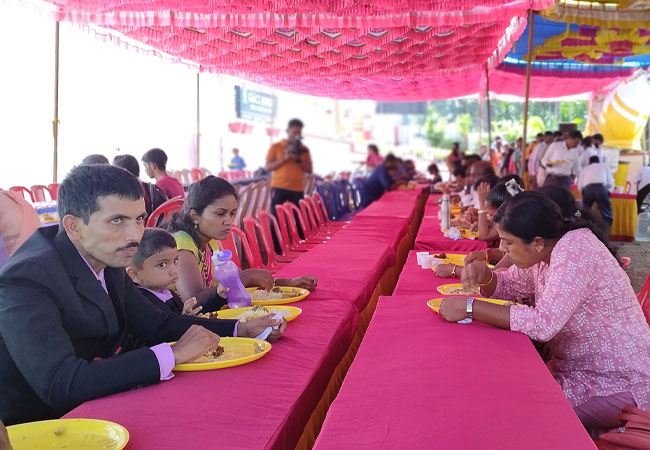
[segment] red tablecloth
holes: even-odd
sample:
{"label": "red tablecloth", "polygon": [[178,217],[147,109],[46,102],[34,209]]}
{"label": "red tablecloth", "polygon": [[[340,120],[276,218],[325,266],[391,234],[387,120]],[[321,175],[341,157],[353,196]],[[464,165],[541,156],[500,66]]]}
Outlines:
{"label": "red tablecloth", "polygon": [[422,193],[415,190],[396,190],[387,192],[378,200],[374,202],[358,213],[355,217],[399,217],[407,219],[409,223],[413,222],[416,210],[417,200]]}
{"label": "red tablecloth", "polygon": [[443,194],[430,194],[430,195],[425,204],[424,217],[438,217],[438,212],[440,208],[438,203]]}
{"label": "red tablecloth", "polygon": [[455,240],[446,238],[440,229],[440,222],[437,217],[429,216],[425,216],[422,221],[415,243],[415,250],[436,252],[440,251],[455,252],[453,251],[468,252],[478,250],[485,250],[487,247],[487,242],[476,239],[474,240],[467,239]]}
{"label": "red tablecloth", "polygon": [[212,371],[177,373],[174,379],[152,386],[115,395],[85,403],[68,414],[66,418],[96,418],[114,421],[126,427],[131,435],[127,449],[139,450],[218,449],[285,449],[294,447],[315,407],[320,399],[334,370],[349,347],[357,327],[358,312],[352,303],[326,294],[327,288],[322,284],[314,295],[294,305],[303,308],[303,314],[290,324],[283,339],[275,343],[269,354],[259,360],[244,366]]}
{"label": "red tablecloth", "polygon": [[329,242],[318,246],[301,256],[275,274],[275,278],[290,278],[309,274],[319,278],[318,291],[311,294],[315,299],[328,298],[344,299],[353,302],[361,312],[367,304],[373,291],[386,270],[395,265],[396,259],[395,251],[388,244],[377,244],[371,245],[343,243],[339,244]]}
{"label": "red tablecloth", "polygon": [[417,251],[411,251],[408,256],[407,260],[397,282],[393,295],[402,295],[425,294],[429,296],[429,299],[443,296],[437,292],[436,288],[441,285],[461,283],[459,279],[454,279],[450,278],[446,279],[437,277],[432,269],[422,269],[417,263]]}
{"label": "red tablecloth", "polygon": [[328,244],[360,244],[372,246],[377,245],[387,245],[396,250],[403,237],[408,233],[408,223],[406,219],[397,217],[380,217],[367,216],[356,218],[348,225],[339,231],[328,240]]}
{"label": "red tablecloth", "polygon": [[360,348],[337,397],[330,409],[315,446],[315,450],[366,449],[407,449],[436,448],[448,450],[487,449],[595,449],[594,445],[557,384],[525,335],[499,329],[477,322],[467,325],[446,323],[425,305],[428,295],[382,297]]}

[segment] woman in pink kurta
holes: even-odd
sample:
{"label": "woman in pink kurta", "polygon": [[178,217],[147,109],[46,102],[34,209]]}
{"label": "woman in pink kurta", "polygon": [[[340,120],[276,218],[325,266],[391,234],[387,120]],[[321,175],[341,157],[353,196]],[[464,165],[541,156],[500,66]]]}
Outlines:
{"label": "woman in pink kurta", "polygon": [[[469,285],[480,285],[482,295],[511,301],[535,293],[535,306],[519,306],[506,307],[478,302],[474,305],[474,317],[483,321],[524,333],[533,339],[549,343],[552,354],[549,368],[585,426],[591,429],[617,426],[617,415],[626,403],[634,403],[642,409],[650,409],[650,331],[627,276],[609,250],[586,226],[590,225],[579,217],[571,221],[563,219],[559,208],[541,193],[525,192],[508,201],[497,213],[495,220],[502,241],[501,248],[516,263],[506,271],[491,273],[483,263],[471,263],[463,272],[463,283]],[[466,317],[467,299],[454,299],[441,305],[441,314],[448,320],[458,320]]]}

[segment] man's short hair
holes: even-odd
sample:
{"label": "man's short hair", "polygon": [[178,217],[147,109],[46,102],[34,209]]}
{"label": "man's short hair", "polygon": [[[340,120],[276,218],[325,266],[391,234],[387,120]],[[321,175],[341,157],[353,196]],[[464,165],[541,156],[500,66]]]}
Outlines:
{"label": "man's short hair", "polygon": [[542,133],[537,133],[536,137],[539,138],[539,137],[543,137],[545,135]]}
{"label": "man's short hair", "polygon": [[394,155],[391,153],[390,153],[385,157],[384,161],[387,162],[392,163],[396,163],[398,162],[398,158]]}
{"label": "man's short hair", "polygon": [[482,159],[480,155],[474,153],[472,154],[468,154],[464,155],[462,159],[463,159],[468,162],[478,162],[482,161]]}
{"label": "man's short hair", "polygon": [[298,127],[303,128],[304,126],[303,122],[299,119],[295,118],[293,119],[291,119],[288,124],[288,129],[292,128],[293,127]]}
{"label": "man's short hair", "polygon": [[109,160],[103,155],[99,154],[92,154],[87,156],[83,159],[81,164],[84,165],[92,165],[105,164],[109,164]]}
{"label": "man's short hair", "polygon": [[165,230],[160,228],[146,228],[145,230],[137,251],[132,260],[132,266],[138,269],[142,269],[144,261],[150,257],[168,248],[176,249],[177,247],[176,241],[172,234]]}
{"label": "man's short hair", "polygon": [[599,156],[595,155],[589,158],[589,164],[598,163],[600,163],[600,159]]}
{"label": "man's short hair", "polygon": [[554,132],[553,131],[553,136],[556,137],[561,137],[563,136],[563,132],[558,130]]}
{"label": "man's short hair", "polygon": [[163,150],[158,148],[155,148],[148,151],[143,155],[142,160],[143,162],[155,164],[159,170],[166,170],[166,164],[168,159],[166,154]]}
{"label": "man's short hair", "polygon": [[574,139],[578,138],[577,139],[583,140],[583,136],[580,130],[574,130],[569,133],[569,137]]}
{"label": "man's short hair", "polygon": [[543,134],[546,136],[552,136],[555,134],[551,131],[547,131]]}
{"label": "man's short hair", "polygon": [[603,134],[597,133],[593,135],[592,136],[592,140],[600,140],[598,141],[604,142]]}
{"label": "man's short hair", "polygon": [[140,165],[138,161],[135,157],[131,155],[126,154],[124,155],[120,155],[116,156],[113,160],[113,165],[124,169],[128,171],[134,175],[134,176],[139,177],[140,171]]}
{"label": "man's short hair", "polygon": [[129,172],[121,168],[109,165],[81,165],[73,168],[68,174],[58,188],[58,212],[61,220],[68,214],[81,218],[87,225],[92,214],[99,210],[99,197],[114,196],[131,200],[137,200],[143,198],[144,194],[142,186],[139,180]]}
{"label": "man's short hair", "polygon": [[491,176],[495,176],[494,169],[492,165],[489,161],[479,161],[471,165],[475,172],[479,172],[475,176],[482,178]]}

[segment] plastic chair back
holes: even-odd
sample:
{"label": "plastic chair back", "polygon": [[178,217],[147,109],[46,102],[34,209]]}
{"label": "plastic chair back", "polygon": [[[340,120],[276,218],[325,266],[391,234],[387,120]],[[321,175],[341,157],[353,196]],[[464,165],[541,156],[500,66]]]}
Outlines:
{"label": "plastic chair back", "polygon": [[284,238],[282,233],[277,219],[273,215],[269,214],[266,210],[262,209],[258,209],[257,213],[257,217],[266,233],[270,242],[272,242],[271,227],[272,226],[279,243],[281,251],[281,255],[285,257],[286,252],[290,251],[290,246],[288,241]]}
{"label": "plastic chair back", "polygon": [[35,186],[31,186],[31,191],[36,202],[44,202],[48,201],[48,200],[45,195],[47,191],[48,196],[50,195],[49,191],[47,187],[43,185],[33,185]]}
{"label": "plastic chair back", "polygon": [[17,193],[23,196],[26,200],[31,202],[32,203],[36,202],[33,193],[27,188],[23,186],[12,186],[14,187],[10,187],[10,191],[13,192]]}
{"label": "plastic chair back", "polygon": [[[255,255],[252,250],[248,239],[245,233],[238,227],[233,225],[231,228],[231,236],[236,235],[239,237],[243,251],[243,255],[240,252],[239,256],[240,264],[243,260],[242,256],[246,257],[249,267],[256,269],[263,268],[263,264],[261,260],[261,256]],[[259,253],[259,246],[258,251]]]}
{"label": "plastic chair back", "polygon": [[627,270],[631,262],[631,258],[629,257],[621,257],[620,260],[621,261],[623,270]]}
{"label": "plastic chair back", "polygon": [[176,197],[168,200],[153,211],[147,220],[146,227],[155,227],[157,224],[161,215],[165,220],[170,215],[177,211],[182,207],[183,203],[183,198]]}
{"label": "plastic chair back", "polygon": [[283,205],[275,205],[276,210],[277,220],[281,231],[281,235],[285,242],[289,243],[289,248],[294,247],[299,244],[300,240],[295,222],[295,218],[285,209]]}
{"label": "plastic chair back", "polygon": [[316,192],[313,196],[313,199],[316,204],[316,205],[320,210],[322,212],[322,216],[326,222],[327,223],[331,222],[331,218],[329,215],[322,196],[320,193]]}
{"label": "plastic chair back", "polygon": [[48,186],[48,190],[52,199],[52,200],[56,201],[58,198],[58,192],[59,184],[57,183],[53,183]]}
{"label": "plastic chair back", "polygon": [[[286,214],[292,218],[293,226],[291,226],[291,222],[289,222],[289,226],[291,230],[293,236],[298,236],[298,241],[301,240],[299,236],[297,225],[295,218],[297,217],[303,231],[305,238],[310,237],[313,233],[311,228],[308,222],[303,215],[300,209],[296,205],[288,201],[283,204],[285,208]],[[293,233],[293,228],[295,228],[295,235]]]}
{"label": "plastic chair back", "polygon": [[277,262],[276,256],[270,232],[270,229],[266,229],[260,221],[252,216],[244,219],[246,233],[249,239],[249,243],[254,253],[255,251],[254,246],[252,241],[255,240],[255,246],[257,246],[257,250],[260,254],[260,261],[263,262],[257,239],[257,234],[259,236],[267,256],[266,268],[270,270]]}
{"label": "plastic chair back", "polygon": [[300,208],[302,214],[308,222],[313,234],[313,233],[317,233],[320,227],[319,223],[316,219],[309,203],[304,199],[299,200]]}
{"label": "plastic chair back", "polygon": [[205,177],[201,170],[197,168],[192,168],[191,170],[191,174],[192,182],[196,182],[204,178],[206,178]]}
{"label": "plastic chair back", "polygon": [[241,265],[241,261],[239,257],[239,252],[236,244],[234,240],[234,235],[232,232],[228,234],[228,238],[220,242],[222,249],[231,251],[232,257],[232,261],[236,264],[239,269],[242,269]]}

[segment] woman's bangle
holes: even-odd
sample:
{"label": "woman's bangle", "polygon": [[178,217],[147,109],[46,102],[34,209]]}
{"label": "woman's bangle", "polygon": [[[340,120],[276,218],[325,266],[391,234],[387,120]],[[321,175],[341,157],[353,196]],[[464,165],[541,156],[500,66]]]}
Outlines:
{"label": "woman's bangle", "polygon": [[458,266],[457,265],[453,265],[453,268],[451,274],[452,278],[457,278],[456,275],[456,270]]}
{"label": "woman's bangle", "polygon": [[493,271],[489,271],[491,272],[491,276],[489,281],[486,283],[479,283],[479,286],[486,286],[490,284],[493,280],[494,276],[494,272]]}

